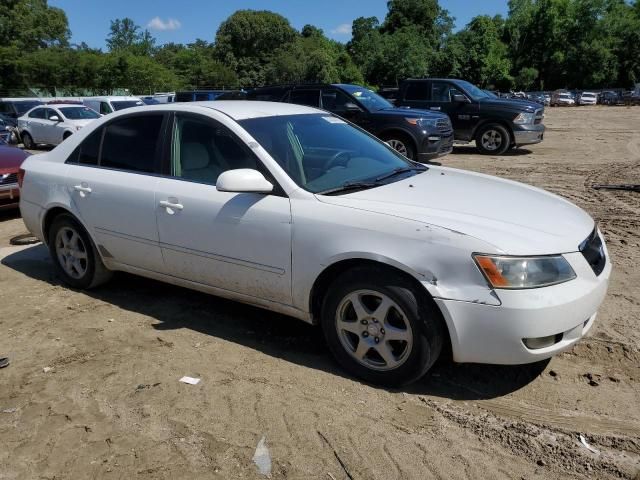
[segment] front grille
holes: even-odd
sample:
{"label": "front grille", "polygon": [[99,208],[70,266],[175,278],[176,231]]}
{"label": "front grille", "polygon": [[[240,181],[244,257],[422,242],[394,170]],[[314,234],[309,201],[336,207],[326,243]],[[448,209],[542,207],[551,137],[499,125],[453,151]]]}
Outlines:
{"label": "front grille", "polygon": [[599,276],[602,272],[606,264],[606,257],[604,251],[604,246],[596,227],[593,231],[579,246],[579,250],[587,261],[596,275]]}
{"label": "front grille", "polygon": [[450,120],[445,118],[437,120],[436,125],[436,126],[440,132],[448,132],[452,130],[452,126]]}
{"label": "front grille", "polygon": [[0,185],[3,185],[16,184],[18,180],[17,177],[17,173],[12,173],[5,177],[5,175],[0,175]]}

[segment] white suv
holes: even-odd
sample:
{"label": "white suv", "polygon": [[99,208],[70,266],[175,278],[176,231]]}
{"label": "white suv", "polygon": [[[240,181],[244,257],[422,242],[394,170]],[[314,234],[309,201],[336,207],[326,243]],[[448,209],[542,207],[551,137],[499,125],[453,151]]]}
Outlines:
{"label": "white suv", "polygon": [[579,105],[596,105],[597,103],[597,94],[592,92],[583,92],[580,96],[579,101]]}
{"label": "white suv", "polygon": [[372,135],[325,111],[293,104],[231,100],[196,103],[177,103],[129,109],[106,116],[50,152],[29,157],[21,166],[21,213],[28,229],[48,245],[57,274],[73,288],[92,288],[109,279],[112,271],[121,270],[256,305],[321,325],[332,353],[349,372],[373,383],[402,384],[419,378],[435,361],[444,347],[451,347],[454,361],[511,364],[535,362],[572,347],[593,326],[597,311],[605,295],[611,266],[602,237],[590,215],[566,200],[530,186],[475,173],[412,162]]}
{"label": "white suv", "polygon": [[30,150],[39,144],[57,145],[89,123],[100,118],[99,114],[86,106],[78,104],[49,104],[39,106],[30,110],[18,119],[18,129],[25,148]]}

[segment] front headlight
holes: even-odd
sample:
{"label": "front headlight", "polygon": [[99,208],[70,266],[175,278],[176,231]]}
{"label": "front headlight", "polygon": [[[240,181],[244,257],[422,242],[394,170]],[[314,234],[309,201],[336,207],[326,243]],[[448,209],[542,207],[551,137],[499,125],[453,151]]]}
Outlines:
{"label": "front headlight", "polygon": [[431,128],[432,129],[437,129],[437,119],[415,118],[405,118],[405,121],[412,125],[415,125],[423,129]]}
{"label": "front headlight", "polygon": [[535,118],[535,113],[526,113],[524,112],[519,114],[514,118],[513,123],[516,124],[530,124],[534,122]]}
{"label": "front headlight", "polygon": [[515,257],[474,254],[473,258],[489,283],[493,288],[506,289],[523,289],[543,287],[562,283],[573,279],[577,276],[563,255],[531,257]]}

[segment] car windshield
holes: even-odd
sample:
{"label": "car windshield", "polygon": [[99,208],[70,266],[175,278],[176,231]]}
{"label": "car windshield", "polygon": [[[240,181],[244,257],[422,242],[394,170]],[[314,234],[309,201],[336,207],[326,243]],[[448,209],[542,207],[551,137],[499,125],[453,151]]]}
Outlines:
{"label": "car windshield", "polygon": [[22,115],[33,108],[39,105],[42,105],[42,102],[38,101],[22,101],[18,102],[15,102],[14,105],[18,115]]}
{"label": "car windshield", "polygon": [[591,93],[583,93],[582,96],[585,97],[595,97],[595,94]]}
{"label": "car windshield", "polygon": [[558,95],[560,96],[558,97],[563,98],[572,98],[570,94],[568,93],[562,93]]}
{"label": "car windshield", "polygon": [[134,107],[144,105],[142,101],[138,100],[130,100],[126,101],[112,101],[111,104],[116,111]]}
{"label": "car windshield", "polygon": [[425,168],[408,160],[380,141],[361,130],[352,126],[338,117],[326,114],[303,114],[249,119],[239,122],[262,146],[298,185],[312,193],[335,193],[355,187],[369,188],[405,177]]}
{"label": "car windshield", "polygon": [[394,105],[384,98],[370,90],[362,87],[354,86],[342,86],[343,89],[355,98],[368,109],[372,111],[376,111],[390,108],[394,108]]}
{"label": "car windshield", "polygon": [[100,114],[91,109],[87,107],[64,107],[59,109],[65,118],[69,119],[74,120],[95,119],[100,118]]}
{"label": "car windshield", "polygon": [[492,98],[488,93],[474,85],[466,81],[459,80],[455,84],[459,86],[469,95],[475,100],[483,98]]}

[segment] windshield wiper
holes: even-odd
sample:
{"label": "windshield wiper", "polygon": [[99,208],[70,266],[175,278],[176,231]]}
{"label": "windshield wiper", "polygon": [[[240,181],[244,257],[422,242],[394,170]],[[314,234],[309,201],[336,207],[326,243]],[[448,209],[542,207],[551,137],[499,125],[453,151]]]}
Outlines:
{"label": "windshield wiper", "polygon": [[375,178],[375,182],[378,183],[382,181],[402,173],[413,171],[424,171],[429,168],[425,166],[419,166],[417,165],[412,167],[400,167],[393,170],[385,174]]}
{"label": "windshield wiper", "polygon": [[337,187],[317,192],[315,194],[325,195],[353,190],[367,189],[379,186],[379,184],[375,182],[349,182]]}

